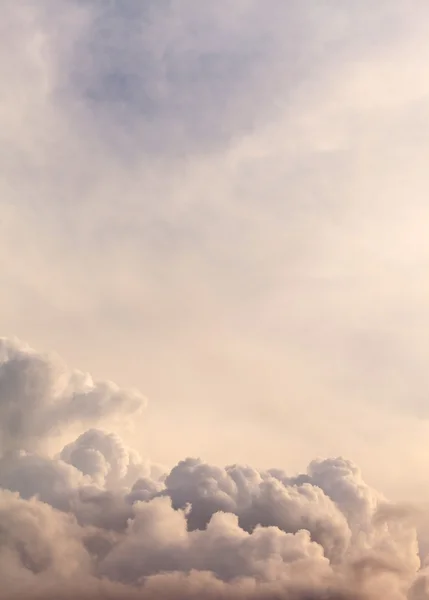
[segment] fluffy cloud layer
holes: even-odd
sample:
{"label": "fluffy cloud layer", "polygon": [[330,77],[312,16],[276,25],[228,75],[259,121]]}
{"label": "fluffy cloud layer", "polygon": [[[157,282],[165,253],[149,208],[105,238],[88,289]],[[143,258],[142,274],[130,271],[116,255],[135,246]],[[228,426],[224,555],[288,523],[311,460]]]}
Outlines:
{"label": "fluffy cloud layer", "polygon": [[68,423],[74,433],[75,422],[95,424],[102,411],[133,414],[141,408],[140,396],[69,371],[56,360],[41,355],[19,342],[3,339],[0,372],[0,405],[3,446],[0,462],[0,570],[2,598],[137,598],[286,598],[303,600],[308,598],[347,599],[363,597],[426,600],[426,578],[412,509],[391,503],[364,482],[359,469],[351,462],[341,458],[312,461],[305,474],[289,476],[279,468],[261,472],[245,465],[216,466],[188,457],[164,474],[125,445],[117,434],[93,427],[82,432],[56,455],[41,451],[40,439],[67,433]]}

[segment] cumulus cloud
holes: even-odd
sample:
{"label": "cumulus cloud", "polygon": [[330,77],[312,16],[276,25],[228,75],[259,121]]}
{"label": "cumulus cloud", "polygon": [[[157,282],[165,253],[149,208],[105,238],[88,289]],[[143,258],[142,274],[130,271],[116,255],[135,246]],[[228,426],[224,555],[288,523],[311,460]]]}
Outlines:
{"label": "cumulus cloud", "polygon": [[16,340],[10,340],[2,338],[0,344],[0,449],[3,454],[15,450],[35,450],[45,443],[50,436],[60,436],[63,430],[72,426],[83,429],[88,424],[100,422],[118,414],[126,421],[126,415],[132,416],[141,412],[145,405],[145,400],[142,395],[135,391],[122,390],[112,382],[94,382],[88,374],[77,371],[70,371],[58,360],[40,354]]}
{"label": "cumulus cloud", "polygon": [[[415,513],[409,506],[392,503],[366,484],[357,465],[342,458],[312,461],[306,473],[290,476],[279,468],[261,471],[245,465],[216,466],[195,458],[186,458],[164,473],[126,445],[117,433],[94,428],[86,429],[54,455],[33,442],[59,426],[67,436],[75,431],[75,422],[62,417],[73,413],[82,425],[98,416],[100,405],[109,407],[114,404],[96,395],[91,377],[53,367],[49,360],[18,341],[2,340],[3,366],[12,363],[12,368],[0,369],[0,404],[4,417],[1,425],[6,431],[13,419],[12,411],[27,418],[29,407],[41,412],[40,418],[23,420],[13,447],[4,444],[0,467],[0,573],[2,580],[1,598],[71,598],[77,595],[90,598],[213,598],[217,597],[248,598],[333,599],[374,598],[382,594],[390,598],[424,600],[426,579],[417,537]],[[131,412],[136,409],[135,398],[114,387],[119,411],[129,404]],[[74,394],[82,394],[82,380],[89,388],[86,401],[97,405],[87,407],[81,397],[71,411]],[[106,389],[104,384],[96,384],[95,389]]]}
{"label": "cumulus cloud", "polygon": [[108,487],[131,484],[135,482],[137,478],[150,474],[150,466],[144,464],[138,453],[126,447],[118,435],[99,430],[92,429],[83,433],[74,441],[64,447],[59,456],[62,460],[74,466],[84,474],[89,476],[95,481],[99,480]]}
{"label": "cumulus cloud", "polygon": [[86,574],[91,560],[82,543],[81,534],[72,516],[55,511],[49,504],[33,499],[27,501],[6,490],[1,490],[0,500],[1,562],[1,578],[8,591],[12,591],[16,582],[21,580],[23,584],[34,583],[37,578],[46,577],[47,582],[52,577],[58,576],[67,579],[80,573]]}

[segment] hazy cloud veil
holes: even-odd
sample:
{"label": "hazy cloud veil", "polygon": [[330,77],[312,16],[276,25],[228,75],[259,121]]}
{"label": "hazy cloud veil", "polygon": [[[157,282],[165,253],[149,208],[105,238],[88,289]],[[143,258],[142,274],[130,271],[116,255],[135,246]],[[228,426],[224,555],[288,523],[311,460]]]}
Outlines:
{"label": "hazy cloud veil", "polygon": [[[1,6],[0,219],[0,359],[0,598],[116,598],[359,599],[425,600],[429,599],[427,489],[428,310],[428,104],[429,4],[422,0],[292,2],[288,0],[146,0],[4,0]],[[56,349],[66,360],[32,349],[22,339],[41,349]],[[86,366],[94,375],[71,369],[67,363]]]}

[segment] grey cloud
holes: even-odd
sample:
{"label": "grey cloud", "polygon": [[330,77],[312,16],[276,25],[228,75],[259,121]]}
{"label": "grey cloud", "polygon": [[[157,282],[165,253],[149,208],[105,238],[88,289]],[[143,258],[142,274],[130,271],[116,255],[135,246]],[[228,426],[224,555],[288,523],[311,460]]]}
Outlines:
{"label": "grey cloud", "polygon": [[[305,474],[290,476],[280,470],[259,471],[249,466],[231,465],[223,468],[191,458],[181,461],[163,477],[115,434],[99,429],[87,429],[55,456],[24,450],[32,433],[31,422],[17,442],[24,446],[4,455],[0,463],[0,572],[4,586],[0,597],[40,598],[81,596],[84,589],[89,597],[192,598],[229,597],[233,598],[348,599],[362,596],[371,600],[383,589],[400,600],[409,588],[417,599],[423,587],[415,526],[403,506],[390,503],[365,483],[357,466],[342,458],[313,461]],[[26,359],[14,361],[15,381],[33,381],[28,370],[44,374],[52,363],[27,357],[31,353],[23,344],[3,342],[3,363],[13,360],[14,352]],[[49,395],[39,390],[71,388],[69,371],[60,386],[52,375],[47,386],[46,375],[35,379],[43,384],[31,386],[20,383],[27,406],[45,407],[39,400]],[[4,397],[13,386],[0,387],[0,404]],[[34,421],[36,434],[41,425]]]}
{"label": "grey cloud", "polygon": [[126,421],[126,416],[139,414],[145,406],[145,400],[141,394],[136,391],[122,390],[112,382],[94,382],[89,375],[78,371],[69,371],[59,360],[42,355],[16,340],[0,339],[0,450],[3,454],[15,450],[32,450],[42,446],[50,436],[59,436],[63,430],[75,426],[82,429],[87,425],[105,420],[118,414]]}
{"label": "grey cloud", "polygon": [[17,453],[8,455],[0,460],[0,487],[19,493],[20,497],[27,500],[35,498],[64,513],[72,513],[80,524],[97,527],[101,527],[109,531],[120,531],[125,529],[128,519],[132,517],[132,509],[130,500],[122,493],[113,491],[94,485],[92,481],[72,466],[58,459],[26,453]]}
{"label": "grey cloud", "polygon": [[[412,581],[419,566],[411,544],[403,545],[404,540],[413,536],[413,528],[397,521],[393,511],[383,513],[383,527],[388,521],[389,529],[375,527],[362,545],[356,537],[348,546],[338,540],[338,531],[349,532],[347,522],[339,507],[318,487],[308,482],[288,485],[268,474],[236,466],[222,469],[189,459],[178,464],[165,479],[165,484],[147,477],[138,479],[129,493],[123,486],[111,491],[89,484],[83,474],[64,461],[21,454],[0,482],[3,487],[20,488],[22,497],[4,489],[0,496],[0,550],[4,587],[0,597],[42,598],[82,596],[83,589],[89,597],[189,598],[193,597],[286,598],[301,600],[312,598],[371,598],[381,584],[397,594]],[[198,528],[191,527],[190,516],[203,497],[213,498],[205,507],[212,515]],[[254,512],[254,521],[247,531],[241,523],[238,488],[248,488],[246,510]],[[191,502],[183,510],[173,507],[171,498],[159,492],[160,485],[178,487],[181,480],[181,500]],[[218,487],[226,496],[235,497],[236,504],[227,511],[216,505]],[[69,504],[56,504],[61,486],[68,490]],[[64,455],[74,448],[83,448],[82,437],[67,446]],[[84,439],[100,442],[99,432],[90,431]],[[187,470],[198,467],[197,486]],[[324,478],[329,480],[329,464],[342,464],[337,460],[327,462]],[[145,492],[144,500],[135,495],[140,491]],[[270,484],[268,499],[265,484]]]}
{"label": "grey cloud", "polygon": [[[248,531],[252,531],[257,525],[276,526],[285,531],[296,532],[304,528],[310,530],[314,539],[321,543],[330,557],[341,556],[347,548],[351,534],[345,517],[330,498],[308,475],[302,483],[290,482],[282,482],[269,474],[259,474],[251,469],[237,466],[224,469],[207,465],[198,460],[187,459],[176,466],[165,480],[166,490],[161,493],[170,495],[174,508],[183,508],[189,503],[188,523],[191,529],[204,528],[214,513],[219,511],[232,512],[239,516],[241,526]],[[328,464],[326,479],[331,475]]]}
{"label": "grey cloud", "polygon": [[[252,81],[264,74],[264,56],[273,50],[273,38],[270,34],[270,26],[263,20],[261,30],[252,26],[259,13],[253,2],[229,5],[227,13],[218,5],[203,6],[195,2],[176,3],[151,1],[140,4],[129,2],[94,2],[87,5],[90,13],[90,25],[83,31],[66,64],[72,93],[95,119],[99,134],[123,148],[128,138],[134,144],[139,141],[151,153],[179,154],[209,148],[228,141],[236,132],[249,130],[256,115],[255,108],[262,102],[254,96],[250,104],[247,97]],[[267,96],[273,87],[267,76],[266,86],[259,86],[258,96]]]}
{"label": "grey cloud", "polygon": [[[397,1],[386,17],[386,7],[382,3],[372,8],[372,20],[365,17],[370,5],[365,2],[333,7],[321,5],[310,8],[288,1],[272,0],[266,7],[253,0],[231,4],[223,0],[209,5],[192,0],[179,3],[153,0],[138,4],[131,0],[106,2],[94,0],[89,2],[62,2],[53,12],[49,2],[38,3],[38,21],[47,33],[46,44],[55,47],[53,96],[59,103],[64,102],[70,114],[87,123],[101,140],[128,158],[141,152],[166,157],[211,150],[228,144],[238,136],[250,133],[258,125],[279,115],[299,88],[332,68],[339,56],[352,58],[367,45],[375,51],[374,37],[381,23],[392,32],[401,27],[401,3]],[[71,21],[81,22],[80,27],[67,25]]]}
{"label": "grey cloud", "polygon": [[32,579],[44,576],[48,580],[55,575],[67,578],[78,573],[88,572],[89,562],[89,556],[81,542],[80,532],[73,516],[57,512],[47,504],[34,500],[27,501],[6,490],[0,490],[0,566],[2,585],[13,589],[14,579],[22,577],[26,580],[36,584]]}
{"label": "grey cloud", "polygon": [[124,542],[116,547],[101,565],[101,572],[117,580],[136,581],[159,570],[188,572],[192,570],[211,571],[222,580],[228,581],[243,577],[253,577],[258,581],[271,581],[283,578],[288,579],[292,571],[298,579],[300,569],[303,574],[311,568],[315,577],[319,571],[329,573],[329,562],[323,555],[323,549],[310,540],[309,532],[300,532],[295,535],[287,534],[276,528],[257,528],[250,534],[242,530],[235,515],[219,513],[212,518],[204,531],[188,531],[185,513],[172,509],[168,498],[159,498],[147,503],[140,504],[135,508],[136,513]]}
{"label": "grey cloud", "polygon": [[143,477],[145,478],[140,478],[133,484],[131,492],[127,496],[127,498],[132,504],[138,501],[146,501],[158,496],[164,496],[165,485],[163,481],[159,479],[153,479],[149,477]]}
{"label": "grey cloud", "polygon": [[[101,429],[89,429],[67,444],[57,456],[27,451],[28,439],[39,436],[40,422],[29,420],[22,436],[15,441],[23,447],[5,453],[0,464],[0,486],[20,509],[24,525],[16,528],[20,536],[24,536],[27,511],[38,525],[29,539],[37,540],[27,548],[20,538],[11,542],[9,532],[4,539],[5,562],[14,573],[23,570],[22,586],[36,575],[39,581],[50,582],[52,577],[64,578],[67,569],[82,568],[89,581],[110,580],[112,585],[141,586],[144,594],[152,587],[184,575],[189,583],[207,576],[227,587],[227,594],[236,594],[242,585],[251,585],[253,594],[258,595],[268,583],[276,586],[276,593],[306,594],[296,591],[310,588],[325,596],[324,585],[349,587],[353,584],[375,589],[381,578],[397,589],[412,582],[420,566],[416,531],[412,522],[404,518],[399,506],[387,504],[384,498],[365,483],[359,470],[352,462],[341,458],[312,461],[306,473],[290,477],[281,470],[258,471],[249,466],[231,465],[224,468],[191,458],[181,461],[163,477],[115,434]],[[55,403],[56,397],[69,396],[92,378],[58,368],[23,344],[4,340],[2,347],[3,364],[13,363],[14,385],[0,386],[0,403],[13,394],[20,401],[19,390],[25,390],[24,405],[42,409]],[[55,533],[56,522],[61,531],[70,529],[70,548],[76,548],[76,560],[52,559],[50,547],[57,542],[62,549],[61,533]],[[84,422],[87,410],[81,402],[73,410]],[[52,528],[47,530],[42,526],[45,513],[52,516]],[[62,426],[73,428],[73,422],[61,421]],[[62,415],[58,410],[48,416],[56,424],[53,415]]]}
{"label": "grey cloud", "polygon": [[143,463],[137,452],[126,447],[118,435],[100,430],[92,429],[82,434],[73,442],[64,447],[60,455],[61,459],[75,467],[84,474],[89,476],[95,481],[110,487],[133,484],[137,478],[150,474],[150,467]]}
{"label": "grey cloud", "polygon": [[23,451],[8,454],[0,460],[0,487],[19,493],[22,498],[27,499],[37,497],[42,501],[58,509],[68,511],[71,507],[72,498],[75,494],[76,489],[85,484],[85,480],[81,473],[72,466],[49,457],[32,454]]}

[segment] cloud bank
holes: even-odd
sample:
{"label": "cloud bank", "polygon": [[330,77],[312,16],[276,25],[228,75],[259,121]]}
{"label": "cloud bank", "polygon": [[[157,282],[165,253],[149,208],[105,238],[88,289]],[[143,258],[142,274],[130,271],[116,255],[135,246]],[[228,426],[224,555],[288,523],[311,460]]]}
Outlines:
{"label": "cloud bank", "polygon": [[[57,359],[40,354],[17,340],[2,339],[0,357],[0,431],[2,443],[0,465],[0,598],[155,598],[320,599],[388,598],[418,600],[427,599],[425,563],[416,528],[417,518],[412,508],[388,502],[384,496],[366,484],[357,465],[343,458],[313,460],[306,473],[290,476],[280,469],[259,471],[247,465],[232,464],[223,468],[195,458],[185,458],[167,472],[143,459],[116,434],[100,427],[101,420],[115,416],[135,421],[144,404],[141,396],[105,382],[94,382],[89,375],[69,370]],[[50,438],[77,436],[56,453],[46,452]]]}

